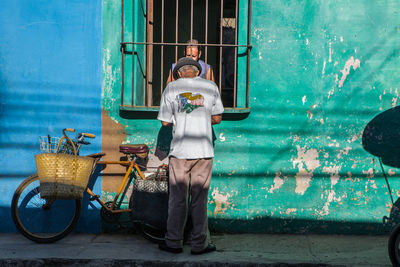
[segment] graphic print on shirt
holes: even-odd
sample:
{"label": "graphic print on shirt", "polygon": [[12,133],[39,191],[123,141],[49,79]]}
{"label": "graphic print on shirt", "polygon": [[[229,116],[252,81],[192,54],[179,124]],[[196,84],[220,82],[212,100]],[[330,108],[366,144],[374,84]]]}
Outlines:
{"label": "graphic print on shirt", "polygon": [[190,113],[197,108],[204,106],[204,97],[200,94],[193,94],[190,92],[185,92],[187,93],[182,93],[178,95],[177,95],[176,99],[178,103],[178,112],[183,112]]}

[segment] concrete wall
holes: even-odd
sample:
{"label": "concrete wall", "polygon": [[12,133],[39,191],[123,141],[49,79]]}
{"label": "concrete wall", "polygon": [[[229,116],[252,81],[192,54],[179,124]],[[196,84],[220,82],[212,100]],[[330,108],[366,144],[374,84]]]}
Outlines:
{"label": "concrete wall", "polygon": [[[34,155],[40,153],[38,136],[44,135],[60,136],[63,128],[69,127],[81,132],[91,132],[97,136],[92,145],[85,149],[85,153],[95,153],[101,150],[101,1],[83,1],[79,0],[57,1],[39,1],[19,0],[17,1],[2,1],[0,11],[0,149],[2,157],[0,159],[0,232],[12,232],[16,230],[11,220],[10,209],[12,195],[19,184],[24,178],[36,172]],[[100,232],[100,222],[98,207],[88,205],[87,200],[83,208],[84,211],[77,230],[87,232]],[[95,185],[95,191],[100,195],[101,182]]]}
{"label": "concrete wall", "polygon": [[[381,219],[385,216],[391,217],[392,221],[397,221],[379,163],[378,156],[384,158],[384,167],[390,178],[395,202],[399,194],[398,172],[396,157],[391,151],[396,148],[397,127],[396,122],[399,76],[399,61],[400,19],[398,15],[400,8],[396,0],[374,1],[268,1],[254,0],[252,10],[250,100],[251,113],[248,118],[238,121],[225,121],[213,128],[217,137],[213,177],[209,203],[210,226],[218,231],[259,232],[380,233],[391,227],[384,227]],[[120,33],[115,30],[120,20],[120,4],[110,0],[103,0],[103,108],[113,121],[125,130],[127,142],[149,144],[152,158],[162,133],[159,121],[137,118],[125,119],[119,116],[121,59],[118,49]],[[103,195],[111,194],[107,188],[103,188]]]}

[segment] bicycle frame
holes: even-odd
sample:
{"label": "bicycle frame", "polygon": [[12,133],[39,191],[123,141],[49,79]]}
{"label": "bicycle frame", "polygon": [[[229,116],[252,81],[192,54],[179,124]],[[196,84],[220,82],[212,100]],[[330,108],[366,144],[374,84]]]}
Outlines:
{"label": "bicycle frame", "polygon": [[132,161],[99,161],[95,164],[98,165],[107,165],[112,164],[117,165],[123,165],[128,166],[128,168],[123,179],[116,195],[110,207],[107,206],[104,201],[103,201],[88,188],[86,190],[89,194],[95,200],[104,208],[108,211],[114,214],[119,213],[131,212],[131,209],[114,209],[119,198],[124,188],[126,188],[128,180],[132,170],[135,169],[141,179],[146,180],[138,165],[139,164],[136,164],[134,160],[130,160]]}
{"label": "bicycle frame", "polygon": [[[134,168],[141,179],[146,180],[145,176],[144,176],[135,160],[130,156],[131,160],[125,161],[99,161],[99,157],[92,171],[92,175],[96,165],[107,165],[111,164],[118,165],[123,165],[128,166],[127,170],[116,195],[110,206],[107,206],[105,202],[101,200],[99,196],[94,194],[87,186],[86,191],[91,197],[91,200],[95,200],[105,209],[109,212],[114,214],[119,213],[131,212],[131,209],[115,209],[118,200],[124,188],[126,188],[129,177]],[[77,142],[77,145],[75,145],[71,138],[65,132],[75,132],[75,130],[70,128],[64,128],[63,131],[63,135],[59,141],[57,149],[58,152],[64,139],[69,143],[73,150],[74,154],[78,154],[81,146],[81,144],[84,143],[82,138],[82,142]],[[81,133],[81,138],[87,137],[94,138],[94,134],[85,133]],[[89,142],[85,144],[90,144]]]}

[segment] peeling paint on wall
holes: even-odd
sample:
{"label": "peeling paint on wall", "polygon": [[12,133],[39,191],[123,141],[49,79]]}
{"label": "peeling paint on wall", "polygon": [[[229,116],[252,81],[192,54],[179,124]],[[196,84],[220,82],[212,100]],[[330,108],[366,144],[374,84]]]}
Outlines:
{"label": "peeling paint on wall", "polygon": [[346,62],[343,70],[341,70],[342,76],[339,82],[338,88],[339,87],[340,89],[343,85],[343,84],[350,72],[351,67],[353,67],[353,70],[355,70],[360,67],[360,62],[357,58],[355,61],[353,56],[347,61]]}
{"label": "peeling paint on wall", "polygon": [[324,173],[330,174],[331,186],[331,188],[338,183],[339,179],[339,172],[341,168],[341,166],[325,166],[322,171]]}
{"label": "peeling paint on wall", "polygon": [[288,215],[292,213],[294,213],[298,210],[295,208],[290,208],[288,209],[284,212]]}
{"label": "peeling paint on wall", "polygon": [[221,133],[220,132],[219,138],[221,142],[224,142],[226,140],[224,136],[223,135],[225,134]]}
{"label": "peeling paint on wall", "polygon": [[[107,153],[101,160],[110,161],[114,161],[120,159],[123,154],[119,152],[119,145],[126,140],[126,133],[124,127],[121,123],[116,122],[109,116],[109,112],[102,110],[102,152]],[[102,191],[115,192],[118,190],[121,179],[124,177],[120,175],[111,175],[114,174],[123,174],[127,171],[125,167],[117,164],[109,164],[103,171],[104,176],[102,180]]]}
{"label": "peeling paint on wall", "polygon": [[271,193],[275,192],[273,191],[278,189],[283,185],[284,181],[282,178],[280,178],[281,173],[278,173],[278,171],[275,175],[274,181],[274,185],[272,186],[271,187],[268,192]]}
{"label": "peeling paint on wall", "polygon": [[[117,102],[116,96],[113,96],[113,91],[116,87],[120,87],[118,80],[117,82],[117,77],[121,71],[120,67],[114,68],[112,64],[111,57],[110,48],[103,48],[103,63],[102,61],[103,75],[102,95],[103,103],[103,108],[107,109]],[[117,119],[113,118],[116,123],[118,123]]]}
{"label": "peeling paint on wall", "polygon": [[311,118],[312,120],[313,116],[312,110],[316,108],[317,106],[318,105],[314,104],[313,105],[312,104],[307,112],[307,116],[310,120]]}
{"label": "peeling paint on wall", "polygon": [[321,216],[325,216],[329,214],[330,213],[329,209],[331,202],[336,201],[340,201],[341,199],[340,197],[336,198],[335,196],[336,194],[334,190],[329,190],[327,200],[321,210],[316,213]]}
{"label": "peeling paint on wall", "polygon": [[228,209],[231,204],[228,200],[231,196],[228,192],[224,196],[222,193],[221,194],[217,188],[214,188],[213,192],[211,193],[212,197],[212,199],[215,204],[214,216],[219,215],[217,214],[222,214]]}
{"label": "peeling paint on wall", "polygon": [[364,171],[361,172],[367,176],[367,178],[371,178],[374,177],[374,170],[371,168],[370,168],[366,171],[362,170]]}
{"label": "peeling paint on wall", "polygon": [[343,155],[348,155],[350,150],[352,150],[352,148],[350,147],[346,147],[343,149],[339,150],[339,154],[337,156],[338,159],[342,159],[343,157]]}
{"label": "peeling paint on wall", "polygon": [[296,180],[296,187],[295,192],[298,194],[303,195],[310,185],[310,182],[314,172],[320,165],[318,158],[318,151],[315,149],[308,149],[308,150],[304,147],[297,146],[297,158],[293,160],[293,168],[297,167],[298,171],[295,176]]}

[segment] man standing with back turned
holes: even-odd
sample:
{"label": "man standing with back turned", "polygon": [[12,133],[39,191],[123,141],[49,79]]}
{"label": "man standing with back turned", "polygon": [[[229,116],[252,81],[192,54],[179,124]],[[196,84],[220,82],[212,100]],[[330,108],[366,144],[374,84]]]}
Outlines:
{"label": "man standing with back turned", "polygon": [[215,251],[215,247],[209,240],[207,236],[208,229],[207,208],[207,201],[212,172],[212,162],[214,154],[212,135],[212,124],[219,124],[224,110],[217,86],[214,82],[198,77],[201,70],[200,64],[192,59],[186,57],[178,60],[173,70],[175,80],[167,85],[161,99],[158,117],[163,126],[173,126],[173,136],[169,156],[169,202],[167,228],[165,243],[159,245],[159,249],[173,253],[179,253],[183,251],[183,235],[188,205],[188,189],[190,183],[191,191],[191,212],[193,224],[191,247],[191,253],[195,255]]}

